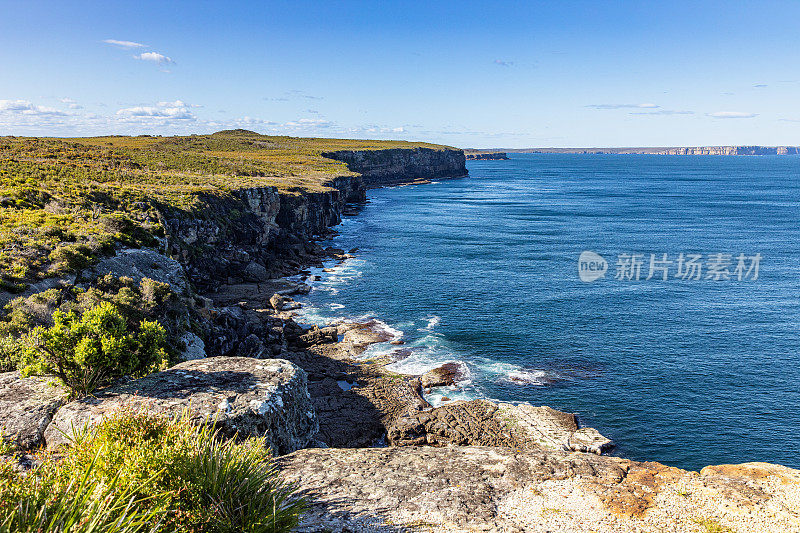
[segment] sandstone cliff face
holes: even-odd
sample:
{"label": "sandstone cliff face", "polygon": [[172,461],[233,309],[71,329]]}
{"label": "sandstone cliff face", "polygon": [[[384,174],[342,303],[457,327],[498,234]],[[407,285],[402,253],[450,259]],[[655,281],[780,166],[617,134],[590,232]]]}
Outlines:
{"label": "sandstone cliff face", "polygon": [[467,174],[464,151],[452,149],[437,150],[425,148],[415,149],[397,149],[362,151],[340,151],[324,153],[325,157],[345,162],[350,170],[361,174],[367,188],[422,179],[432,179],[463,176]]}
{"label": "sandstone cliff face", "polygon": [[286,274],[282,269],[300,261],[310,250],[309,238],[326,234],[329,227],[339,224],[346,203],[366,201],[365,188],[417,180],[467,175],[464,154],[459,150],[437,150],[421,149],[330,152],[324,156],[346,162],[351,171],[360,172],[360,176],[338,176],[327,183],[327,190],[319,192],[280,192],[276,187],[259,187],[234,191],[227,197],[201,196],[202,213],[172,212],[163,214],[167,235],[167,253],[183,263],[191,282],[200,291],[212,290],[225,283],[247,281],[256,282]]}

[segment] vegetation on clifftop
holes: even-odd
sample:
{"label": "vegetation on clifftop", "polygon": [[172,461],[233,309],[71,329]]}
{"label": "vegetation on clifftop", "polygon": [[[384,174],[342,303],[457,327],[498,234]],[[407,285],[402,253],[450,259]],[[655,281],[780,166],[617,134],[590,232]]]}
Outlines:
{"label": "vegetation on clifftop", "polygon": [[214,134],[177,137],[123,136],[69,139],[0,137],[0,291],[19,292],[32,282],[77,271],[87,266],[118,244],[133,246],[154,245],[164,232],[161,216],[165,211],[176,209],[202,214],[204,195],[226,196],[236,189],[260,186],[274,186],[283,191],[324,191],[333,177],[352,174],[343,163],[322,157],[322,152],[340,150],[364,150],[423,147],[441,149],[438,145],[400,141],[371,141],[264,136],[245,130],[230,130]]}
{"label": "vegetation on clifftop", "polygon": [[137,283],[129,278],[107,275],[99,277],[90,288],[69,287],[48,290],[12,300],[5,308],[5,314],[0,321],[0,372],[18,369],[25,375],[53,375],[71,389],[73,396],[83,396],[124,376],[141,377],[166,366],[173,361],[181,347],[180,335],[192,327],[192,313],[184,301],[166,284],[146,278]]}

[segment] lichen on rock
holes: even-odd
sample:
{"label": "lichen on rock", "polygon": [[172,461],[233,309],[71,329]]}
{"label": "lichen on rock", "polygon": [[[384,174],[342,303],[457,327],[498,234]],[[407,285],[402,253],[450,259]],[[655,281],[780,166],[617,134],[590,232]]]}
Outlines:
{"label": "lichen on rock", "polygon": [[318,422],[308,394],[306,372],[287,361],[278,359],[264,360],[233,357],[217,357],[184,362],[164,371],[121,385],[102,390],[93,396],[74,401],[60,408],[45,432],[48,448],[67,443],[74,428],[95,424],[113,412],[125,408],[143,408],[166,416],[177,417],[186,413],[194,423],[213,424],[227,437],[265,437],[275,453],[282,454],[307,446],[318,431]]}

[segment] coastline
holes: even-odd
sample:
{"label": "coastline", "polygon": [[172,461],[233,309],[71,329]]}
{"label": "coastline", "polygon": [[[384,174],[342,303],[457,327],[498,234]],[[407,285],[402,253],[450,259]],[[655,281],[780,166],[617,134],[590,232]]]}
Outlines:
{"label": "coastline", "polygon": [[[291,297],[308,292],[308,267],[325,268],[325,260],[351,260],[359,252],[320,247],[319,243],[351,208],[347,203],[363,201],[370,186],[359,175],[336,177],[327,191],[281,194],[268,187],[237,190],[232,202],[218,205],[219,210],[241,208],[244,216],[228,234],[222,220],[168,219],[167,250],[174,259],[149,251],[119,253],[115,275],[127,274],[136,255],[163,257],[172,274],[200,291],[193,295],[208,329],[199,362],[211,371],[224,361],[260,366],[260,360],[285,360],[281,367],[292,368],[307,392],[260,404],[281,428],[295,424],[282,415],[293,410],[289,400],[313,407],[313,425],[304,419],[304,435],[282,439],[279,462],[285,477],[313,500],[300,531],[472,531],[476,530],[639,531],[695,531],[700,523],[758,531],[800,531],[800,516],[794,511],[800,502],[800,471],[764,463],[711,466],[697,472],[603,455],[611,443],[591,428],[578,427],[576,416],[541,406],[504,404],[480,399],[450,402],[434,408],[425,398],[423,376],[397,374],[385,368],[394,361],[387,356],[364,360],[363,354],[373,345],[402,340],[379,322],[334,324],[309,329],[299,326],[291,316],[300,306]],[[81,400],[54,408],[44,426],[67,427],[64,413],[79,413]],[[379,161],[372,178],[395,186],[404,179],[391,164],[389,170]],[[436,173],[428,178],[412,174],[409,183],[425,183],[445,177]],[[227,414],[236,392],[218,403]],[[430,376],[447,386],[448,375]],[[154,269],[147,273],[172,281]],[[116,393],[113,386],[100,397]],[[200,239],[207,247],[193,246]]]}
{"label": "coastline", "polygon": [[[603,455],[588,455],[562,448],[545,447],[547,457],[569,460],[572,468],[578,456],[587,457],[592,474],[570,475],[558,491],[583,491],[582,499],[600,506],[572,503],[569,510],[547,511],[554,495],[548,495],[535,502],[537,493],[544,494],[541,486],[553,491],[553,472],[543,473],[534,467],[530,479],[517,479],[516,483],[529,484],[527,500],[502,490],[490,497],[491,505],[503,509],[494,511],[489,519],[476,519],[472,512],[487,510],[482,504],[471,500],[469,491],[479,489],[468,482],[453,495],[452,489],[437,486],[427,498],[411,489],[423,469],[419,460],[449,462],[461,465],[453,468],[467,481],[487,458],[485,445],[497,453],[502,449],[517,450],[514,459],[504,459],[503,482],[511,465],[537,455],[542,443],[531,446],[523,442],[482,442],[478,434],[466,439],[458,430],[475,425],[475,420],[485,420],[482,414],[467,410],[462,428],[458,426],[458,410],[473,402],[455,401],[435,408],[426,401],[424,392],[416,382],[420,376],[408,374],[405,378],[415,403],[414,409],[427,413],[439,411],[451,423],[444,427],[417,422],[409,442],[377,440],[373,445],[351,450],[300,450],[281,459],[281,465],[289,478],[318,498],[300,531],[312,531],[324,524],[332,530],[383,531],[387,523],[420,525],[423,531],[472,531],[476,524],[491,524],[491,528],[525,527],[518,514],[539,507],[540,516],[535,521],[537,529],[545,524],[558,530],[593,531],[649,530],[650,526],[668,527],[675,531],[694,531],[698,527],[727,527],[719,524],[730,524],[752,531],[773,531],[776,524],[788,531],[798,531],[795,513],[783,514],[760,504],[737,488],[746,486],[769,497],[796,501],[797,471],[782,466],[763,463],[709,466],[697,472]],[[345,348],[346,357],[361,364],[359,356],[367,346],[400,340],[378,325],[371,340],[367,338],[355,353]],[[382,377],[392,377],[385,369],[395,361],[389,353],[403,348],[389,344],[380,361],[369,361]],[[416,503],[407,505],[398,504],[395,511],[385,513],[385,498],[392,500],[400,492]],[[336,266],[325,265],[326,274],[335,276],[337,267],[345,261],[358,259],[355,251],[338,259]],[[737,501],[741,509],[721,511],[720,501]],[[359,496],[365,489],[381,495],[378,501],[364,499]],[[600,471],[621,467],[624,474],[609,478]],[[339,479],[355,478],[362,480],[329,489]],[[470,512],[452,514],[459,500]],[[382,489],[386,472],[391,472],[393,485]],[[444,491],[456,500],[444,505],[440,500]],[[776,482],[789,487],[785,493],[773,490]],[[752,511],[742,512],[746,508],[761,509],[753,520]],[[407,468],[399,470],[392,463],[406,463]],[[518,511],[507,510],[509,498]],[[427,414],[427,421],[438,418]],[[436,487],[437,479],[428,478]]]}
{"label": "coastline", "polygon": [[[506,412],[498,419],[512,422],[495,433],[485,410],[498,406],[485,400],[457,401],[435,408],[428,404],[414,374],[398,377],[384,368],[394,359],[363,360],[361,356],[368,347],[398,340],[397,334],[374,322],[366,326],[343,323],[335,324],[339,342],[310,348],[322,361],[328,358],[347,365],[348,374],[327,374],[328,390],[335,385],[346,396],[360,390],[384,390],[384,397],[372,397],[374,402],[393,405],[379,422],[363,424],[355,434],[363,437],[365,428],[374,432],[358,444],[339,440],[331,448],[300,450],[279,458],[282,472],[315,500],[298,531],[318,531],[321,527],[334,531],[586,531],[695,531],[699,528],[730,527],[750,531],[799,531],[800,527],[796,513],[779,510],[800,501],[800,473],[787,467],[762,463],[708,466],[697,473],[654,463],[565,449],[559,440],[530,442],[513,433],[514,440],[504,440],[510,427],[528,419],[523,412]],[[548,427],[540,410],[531,426],[537,434]],[[358,251],[341,252],[335,263],[357,260]],[[321,428],[340,428],[344,421],[334,417],[335,424],[321,422]],[[383,425],[394,438],[373,438]],[[336,267],[325,262],[326,274],[336,276]],[[383,388],[377,384],[385,380],[395,386]],[[347,337],[352,326],[359,335]],[[401,435],[392,425],[401,426]]]}

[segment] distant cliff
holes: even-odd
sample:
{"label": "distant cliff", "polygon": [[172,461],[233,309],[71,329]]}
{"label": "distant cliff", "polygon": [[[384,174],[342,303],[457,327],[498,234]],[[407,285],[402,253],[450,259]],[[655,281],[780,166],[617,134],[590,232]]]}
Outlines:
{"label": "distant cliff", "polygon": [[467,172],[465,165],[465,156],[463,150],[422,148],[406,149],[397,149],[379,150],[347,150],[328,152],[321,154],[325,157],[346,163],[349,170],[361,174],[365,186],[369,188],[418,180],[466,176]]}
{"label": "distant cliff", "polygon": [[701,146],[699,147],[649,147],[587,148],[541,148],[509,149],[505,151],[516,153],[568,153],[591,154],[645,154],[668,155],[791,155],[800,154],[800,147],[794,146]]}
{"label": "distant cliff", "polygon": [[475,151],[465,151],[465,156],[467,160],[508,160],[507,152],[499,152],[491,151],[493,152]]}

